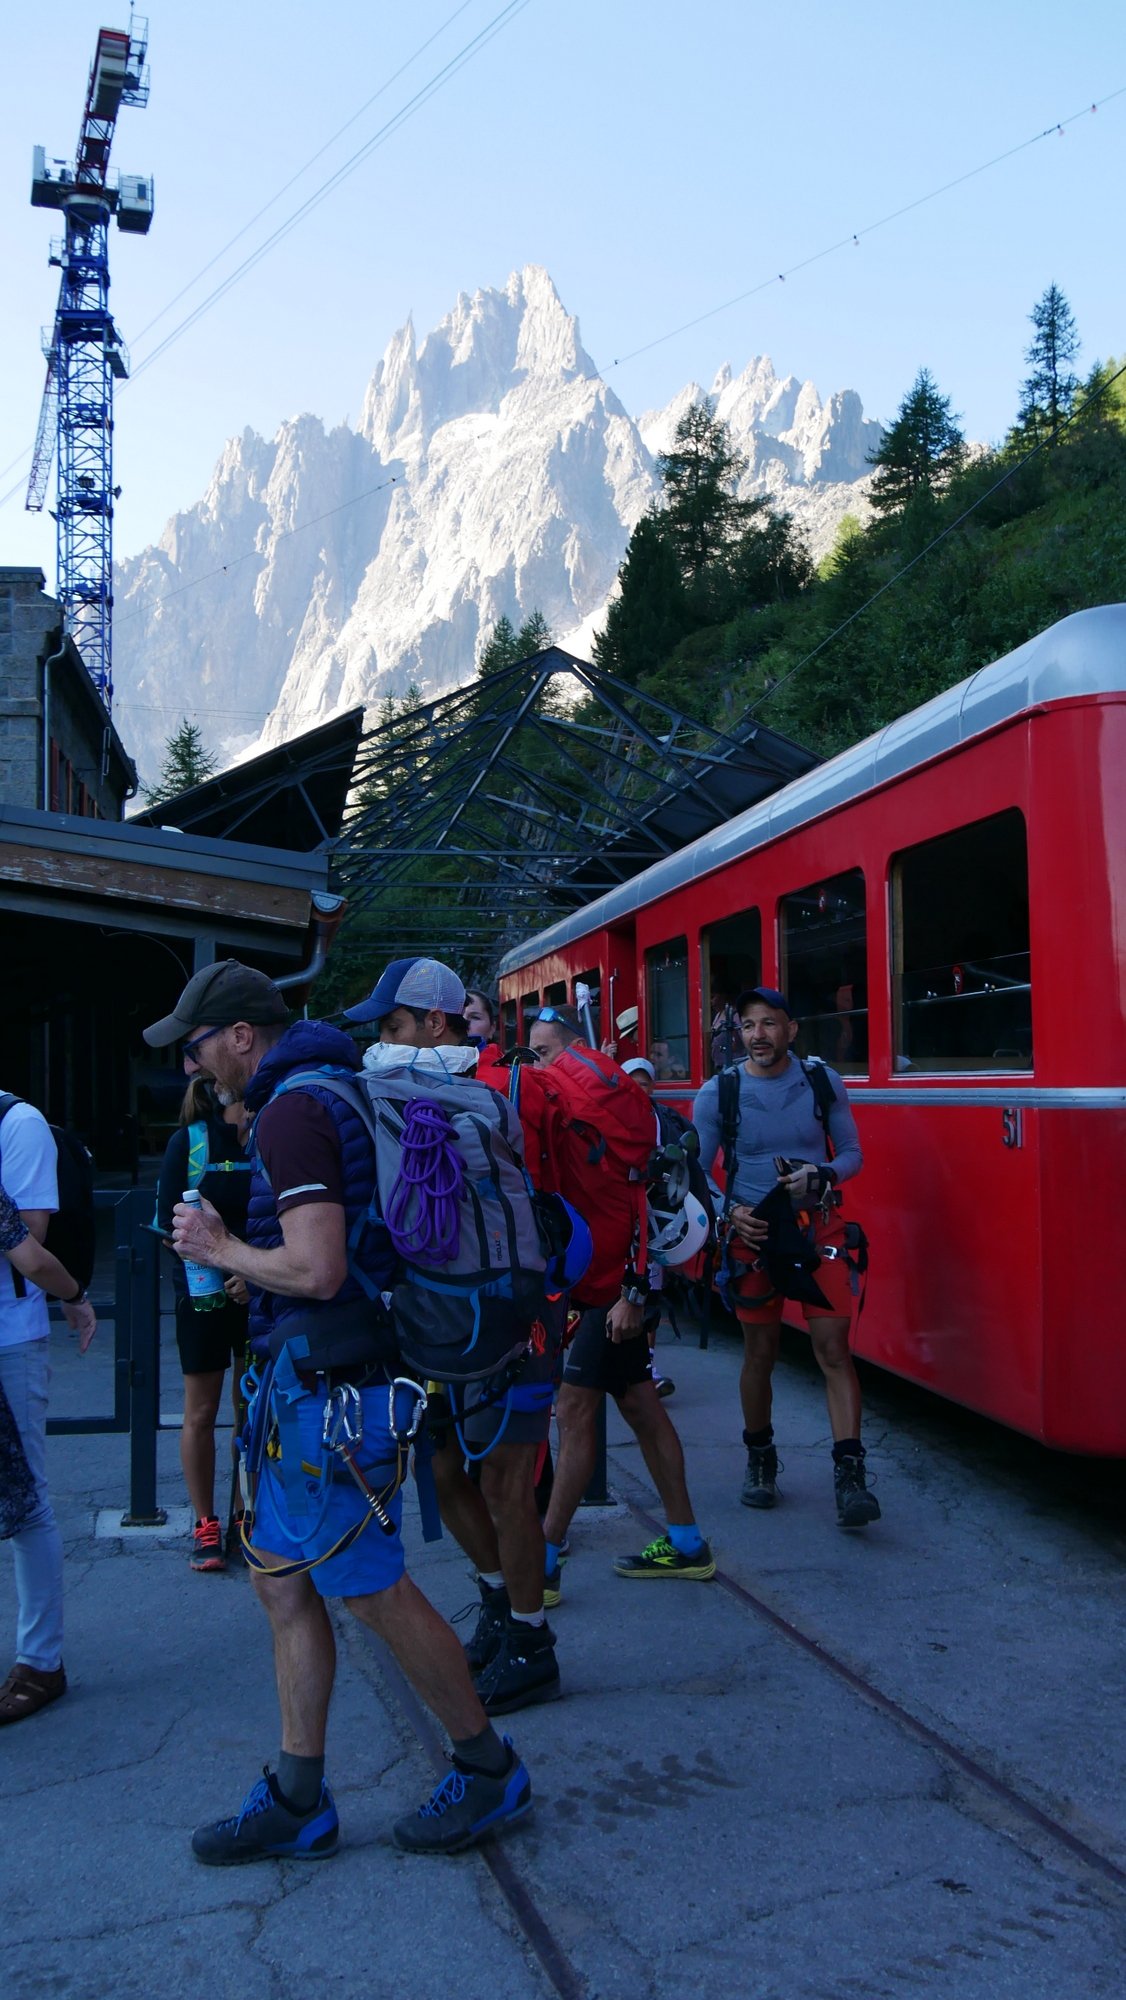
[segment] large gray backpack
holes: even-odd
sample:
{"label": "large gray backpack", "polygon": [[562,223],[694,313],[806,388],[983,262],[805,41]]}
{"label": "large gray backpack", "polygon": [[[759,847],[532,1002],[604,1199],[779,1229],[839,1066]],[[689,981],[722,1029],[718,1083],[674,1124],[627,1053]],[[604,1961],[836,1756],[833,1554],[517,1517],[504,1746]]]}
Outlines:
{"label": "large gray backpack", "polygon": [[523,1135],[518,1113],[504,1096],[471,1078],[438,1079],[406,1069],[384,1073],[321,1070],[286,1079],[288,1088],[311,1082],[349,1102],[365,1122],[375,1147],[376,1179],[370,1211],[357,1225],[356,1236],[373,1221],[388,1229],[402,1260],[402,1276],[393,1289],[390,1308],[402,1364],[421,1380],[463,1384],[492,1377],[526,1350],[534,1325],[544,1312],[546,1250],[524,1161]]}

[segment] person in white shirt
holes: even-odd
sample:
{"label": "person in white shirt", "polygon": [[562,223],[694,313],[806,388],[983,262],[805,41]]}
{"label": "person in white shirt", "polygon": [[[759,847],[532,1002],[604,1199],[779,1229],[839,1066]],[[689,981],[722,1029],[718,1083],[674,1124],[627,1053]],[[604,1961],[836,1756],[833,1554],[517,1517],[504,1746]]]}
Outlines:
{"label": "person in white shirt", "polygon": [[[32,1281],[18,1282],[8,1256],[0,1257],[0,1378],[35,1485],[35,1501],[21,1528],[12,1537],[18,1607],[16,1663],[0,1691],[0,1725],[20,1720],[64,1694],[67,1686],[62,1661],[63,1618],[62,1543],[45,1482],[49,1323],[45,1295]],[[0,1125],[0,1181],[29,1236],[41,1243],[50,1217],[58,1208],[56,1146],[49,1127],[39,1110],[21,1101],[10,1106]],[[85,1302],[80,1286],[72,1304],[80,1308]]]}

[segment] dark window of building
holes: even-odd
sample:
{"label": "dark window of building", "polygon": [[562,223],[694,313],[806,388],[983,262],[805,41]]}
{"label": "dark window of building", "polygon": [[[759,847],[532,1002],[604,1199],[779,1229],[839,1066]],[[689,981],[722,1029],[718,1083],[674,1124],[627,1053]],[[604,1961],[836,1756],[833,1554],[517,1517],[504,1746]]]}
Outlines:
{"label": "dark window of building", "polygon": [[806,1055],[817,1055],[843,1073],[866,1073],[868,1062],[868,1018],[865,887],[863,873],[858,868],[811,884],[780,899],[780,952],[782,985],[802,1028],[797,1048]]}
{"label": "dark window of building", "polygon": [[531,1026],[537,1017],[540,1009],[540,998],[538,990],[522,995],[520,1003],[521,1017],[521,1041],[526,1045],[528,1041],[529,1033]]}
{"label": "dark window of building", "polygon": [[683,1078],[689,1075],[688,991],[687,937],[679,937],[649,950],[645,956],[648,1003],[648,1045],[645,1052],[654,1065],[658,1080]]}
{"label": "dark window of building", "polygon": [[[589,1035],[591,1046],[599,1048],[601,1040],[600,972],[595,968],[588,972],[580,975],[573,981],[573,1003],[579,1010]],[[589,1022],[586,1016],[589,1008]]]}
{"label": "dark window of building", "polygon": [[762,974],[761,917],[756,907],[715,922],[701,930],[701,989],[703,1004],[703,1038],[705,1075],[710,1075],[743,1057],[744,1052],[735,1003],[741,991],[760,983]]}
{"label": "dark window of building", "polygon": [[895,1020],[895,1061],[897,1070],[1031,1069],[1033,1065],[1027,843],[1023,814],[1011,809],[910,849],[895,858],[892,876],[893,997]]}
{"label": "dark window of building", "polygon": [[566,1004],[568,998],[567,981],[563,980],[549,984],[544,991],[545,1004],[555,1006]]}

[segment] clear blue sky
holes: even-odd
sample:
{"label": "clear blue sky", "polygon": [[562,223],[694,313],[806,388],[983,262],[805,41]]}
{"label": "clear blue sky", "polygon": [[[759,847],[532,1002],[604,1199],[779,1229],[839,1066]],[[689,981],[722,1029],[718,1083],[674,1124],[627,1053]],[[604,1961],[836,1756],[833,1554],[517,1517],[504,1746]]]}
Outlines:
{"label": "clear blue sky", "polygon": [[[1051,280],[1068,294],[1084,340],[1082,363],[1126,350],[1126,295],[1120,221],[1126,170],[1126,96],[872,236],[615,370],[620,356],[1126,84],[1126,16],[1119,0],[959,0],[909,9],[899,0],[760,0],[531,0],[502,33],[117,400],[118,554],[133,553],[202,493],[224,440],[248,425],[266,434],[295,412],[356,420],[370,370],[409,309],[421,335],[450,308],[459,290],[502,284],[511,269],[531,260],[547,266],[591,353],[632,413],[665,401],[685,382],[762,352],[822,390],[856,387],[870,415],[888,417],[921,365],[929,366],[975,438],[999,437],[1012,417],[1030,306]],[[113,156],[115,167],[156,177],[156,217],[148,239],[111,235],[112,305],[136,361],[502,8],[503,0],[471,0],[438,39],[146,339],[139,332],[282,184],[451,15],[458,0],[237,0],[155,0],[150,9],[151,103],[121,114]],[[32,442],[43,383],[38,330],[52,320],[58,279],[46,259],[59,219],[29,206],[31,146],[72,155],[98,26],[126,26],[129,10],[114,0],[49,0],[9,15],[0,162],[4,257],[0,466]],[[39,562],[54,581],[53,523],[24,513],[21,496],[0,510],[0,562]]]}

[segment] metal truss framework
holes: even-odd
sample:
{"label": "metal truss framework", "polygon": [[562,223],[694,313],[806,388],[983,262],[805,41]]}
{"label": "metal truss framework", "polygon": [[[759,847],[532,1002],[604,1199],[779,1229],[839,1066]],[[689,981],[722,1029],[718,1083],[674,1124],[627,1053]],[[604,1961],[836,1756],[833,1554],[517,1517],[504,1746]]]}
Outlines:
{"label": "metal truss framework", "polygon": [[362,738],[355,769],[353,800],[335,851],[336,876],[352,907],[393,951],[427,950],[483,966],[524,936],[645,868],[806,771],[819,760],[798,745],[756,724],[726,735],[623,683],[559,648],[551,647],[403,714]]}

